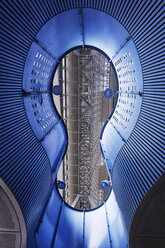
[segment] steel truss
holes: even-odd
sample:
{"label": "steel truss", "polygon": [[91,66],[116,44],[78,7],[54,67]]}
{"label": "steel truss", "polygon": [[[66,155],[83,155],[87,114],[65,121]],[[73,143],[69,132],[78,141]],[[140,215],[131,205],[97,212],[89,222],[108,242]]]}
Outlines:
{"label": "steel truss", "polygon": [[[87,49],[74,54],[74,52],[67,56],[60,67],[62,68],[60,77],[61,77],[60,81],[63,88],[62,106],[62,114],[69,131],[69,146],[67,155],[63,162],[64,172],[64,179],[67,184],[64,197],[66,202],[75,207],[83,210],[92,208],[100,203],[100,189],[98,183],[98,173],[97,166],[102,164],[101,159],[99,141],[100,134],[102,126],[103,93],[106,87],[109,87],[109,74],[110,66],[106,58],[101,54],[93,50]],[[76,61],[76,67],[74,67],[74,71],[70,68],[69,61],[67,65],[67,60],[74,60],[74,66]],[[78,180],[73,183],[73,177],[76,176]],[[77,75],[77,83],[76,85],[75,75]],[[77,105],[73,106],[73,99]],[[76,151],[74,150],[76,145],[77,147]],[[72,171],[73,164],[75,165]],[[73,59],[69,56],[75,57]],[[77,169],[75,169],[77,163]]]}

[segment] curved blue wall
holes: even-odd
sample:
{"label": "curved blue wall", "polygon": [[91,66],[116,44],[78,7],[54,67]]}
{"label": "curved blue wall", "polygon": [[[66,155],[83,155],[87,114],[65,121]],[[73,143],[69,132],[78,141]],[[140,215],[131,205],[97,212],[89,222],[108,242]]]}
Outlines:
{"label": "curved blue wall", "polygon": [[[26,222],[28,238],[28,247],[40,247],[44,244],[49,247],[66,247],[70,242],[75,247],[122,247],[126,247],[133,218],[143,198],[164,172],[164,142],[163,135],[164,131],[163,54],[163,1],[134,1],[54,1],[3,1],[1,3],[2,15],[2,54],[1,85],[2,147],[2,162],[0,174],[15,196],[22,210]],[[113,191],[105,204],[96,210],[84,213],[75,211],[67,206],[59,197],[54,186],[54,180],[61,160],[65,152],[67,144],[67,137],[64,125],[53,104],[50,92],[50,87],[55,68],[61,56],[68,50],[79,45],[89,45],[99,48],[109,56],[116,70],[119,84],[119,95],[117,105],[112,117],[106,124],[101,137],[102,150],[112,177]],[[116,229],[121,230],[116,237]],[[97,233],[98,240],[92,232]],[[116,215],[116,222],[112,219]]]}

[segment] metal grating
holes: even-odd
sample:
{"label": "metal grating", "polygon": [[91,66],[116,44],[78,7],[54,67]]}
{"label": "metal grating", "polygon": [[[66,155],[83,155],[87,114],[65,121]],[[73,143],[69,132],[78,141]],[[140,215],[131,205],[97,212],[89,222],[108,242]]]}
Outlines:
{"label": "metal grating", "polygon": [[18,234],[12,233],[0,233],[0,242],[1,248],[7,248],[5,247],[11,248],[15,248],[19,246],[16,246],[16,242]]}
{"label": "metal grating", "polygon": [[0,178],[0,247],[7,248],[5,247],[25,248],[26,246],[26,229],[24,220],[19,206],[13,195],[9,189],[4,182]]}

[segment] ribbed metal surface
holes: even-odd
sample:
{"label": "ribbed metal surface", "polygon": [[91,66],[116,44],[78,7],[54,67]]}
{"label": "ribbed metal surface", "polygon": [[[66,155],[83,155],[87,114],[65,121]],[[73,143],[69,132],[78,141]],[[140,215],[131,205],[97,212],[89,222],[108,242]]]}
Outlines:
{"label": "ribbed metal surface", "polygon": [[128,232],[129,232],[131,221],[138,205],[145,194],[159,177],[164,170],[163,149],[164,145],[163,140],[164,127],[163,122],[164,117],[163,112],[163,107],[164,102],[163,93],[163,39],[162,30],[163,8],[163,1],[157,0],[150,1],[146,0],[130,1],[115,0],[99,1],[48,1],[44,0],[40,1],[16,1],[4,0],[0,2],[2,10],[2,43],[1,47],[2,61],[1,77],[2,87],[1,95],[2,117],[3,124],[2,133],[3,144],[2,153],[3,164],[1,174],[3,178],[15,195],[22,209],[27,224],[29,228],[33,225],[34,215],[37,216],[36,205],[43,202],[49,187],[50,179],[50,173],[49,162],[45,152],[34,135],[27,119],[23,104],[22,91],[22,83],[23,73],[26,57],[35,36],[45,22],[55,15],[63,11],[71,8],[84,7],[92,8],[101,10],[112,15],[125,27],[132,37],[140,58],[142,67],[144,82],[144,89],[143,102],[140,116],[137,124],[133,132],[128,141],[124,146],[116,159],[113,173],[114,189],[119,205],[122,209]]}
{"label": "ribbed metal surface", "polygon": [[[11,1],[1,2],[2,14],[2,21],[3,25],[2,30],[1,55],[2,56],[1,79],[1,93],[0,97],[1,107],[2,135],[1,162],[0,175],[12,191],[21,207],[27,227],[28,232],[31,233],[35,226],[37,217],[39,216],[46,196],[49,190],[51,179],[50,170],[50,166],[48,158],[42,147],[35,136],[28,122],[24,107],[22,93],[22,87],[23,73],[26,57],[35,33],[37,25],[35,27],[31,25],[31,21],[27,16],[31,14],[25,6],[21,6],[23,2]],[[26,16],[24,13],[24,8],[26,8]]]}
{"label": "ribbed metal surface", "polygon": [[164,209],[165,201],[165,174],[160,177],[160,178],[152,188],[147,194],[140,205],[140,208],[138,208],[133,219],[133,223],[131,227],[130,240],[130,247],[142,248],[145,247],[145,248],[164,247],[165,245],[165,207]]}
{"label": "ribbed metal surface", "polygon": [[133,26],[134,22],[129,28],[131,34],[138,51],[141,62],[144,82],[143,95],[143,99],[141,111],[138,121],[133,132],[128,141],[121,150],[116,159],[113,172],[113,183],[115,193],[123,214],[127,229],[127,232],[129,232],[132,219],[137,208],[143,197],[158,179],[165,169],[164,140],[164,119],[165,115],[164,111],[165,101],[165,88],[163,85],[163,52],[162,47],[163,43],[162,24],[163,14],[162,1],[145,2],[143,7],[135,19],[136,14],[134,9],[133,14],[136,22],[136,26]]}
{"label": "ribbed metal surface", "polygon": [[[49,161],[42,147],[37,140],[32,131],[26,118],[24,109],[22,105],[22,98],[19,102],[19,97],[15,97],[15,95],[9,96],[4,99],[3,97],[3,104],[4,109],[2,117],[3,125],[2,142],[1,156],[2,161],[1,168],[1,176],[10,188],[18,201],[20,205],[25,218],[26,223],[29,230],[34,226],[34,222],[41,209],[43,203],[50,186],[50,168]],[[39,203],[39,209],[37,207]]]}

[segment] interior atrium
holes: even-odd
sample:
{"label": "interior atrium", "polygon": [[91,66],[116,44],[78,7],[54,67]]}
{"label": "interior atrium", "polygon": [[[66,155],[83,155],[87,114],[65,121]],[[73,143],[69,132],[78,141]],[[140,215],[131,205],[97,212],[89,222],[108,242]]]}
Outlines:
{"label": "interior atrium", "polygon": [[165,99],[164,70],[164,0],[14,0],[1,0],[0,4],[2,24],[0,84],[1,144],[0,187],[0,248],[165,248],[165,242]]}

